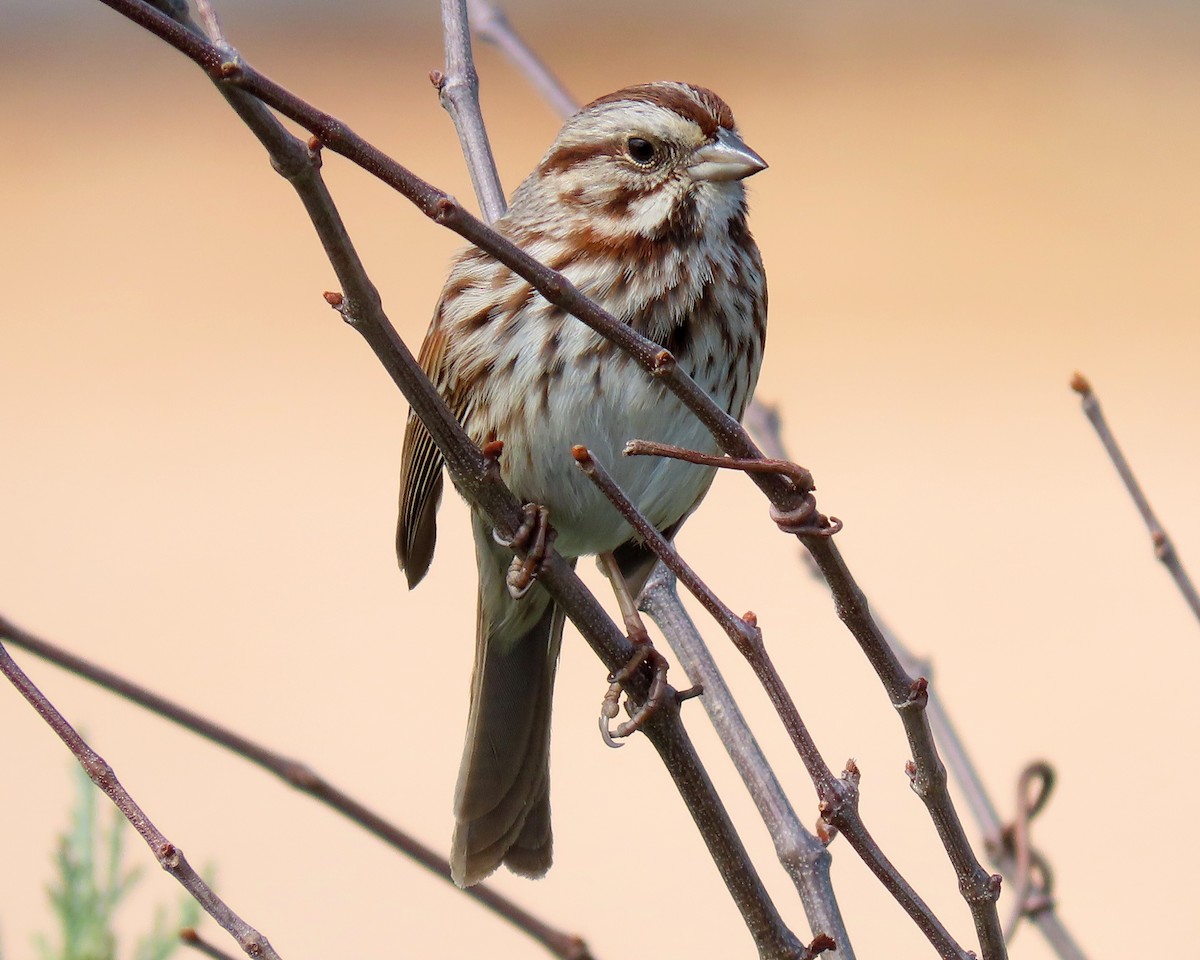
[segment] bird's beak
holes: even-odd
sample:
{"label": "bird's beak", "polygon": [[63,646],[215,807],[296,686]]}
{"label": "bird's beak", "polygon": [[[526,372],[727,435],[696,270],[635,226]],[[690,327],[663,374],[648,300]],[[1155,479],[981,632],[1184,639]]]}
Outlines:
{"label": "bird's beak", "polygon": [[718,129],[713,141],[702,146],[695,151],[687,168],[690,175],[696,180],[723,181],[739,180],[766,169],[768,165],[756,152],[751,149],[734,133],[723,127]]}

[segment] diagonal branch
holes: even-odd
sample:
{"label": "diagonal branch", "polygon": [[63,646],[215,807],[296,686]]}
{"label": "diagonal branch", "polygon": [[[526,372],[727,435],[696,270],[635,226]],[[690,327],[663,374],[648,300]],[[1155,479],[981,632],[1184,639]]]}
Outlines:
{"label": "diagonal branch", "polygon": [[841,779],[826,764],[800,716],[795,703],[769,657],[755,616],[749,613],[742,617],[735,615],[698,576],[661,533],[640,512],[586,448],[575,447],[575,457],[581,469],[662,562],[679,579],[714,618],[751,665],[775,707],[817,790],[823,819],[845,835],[856,852],[923,931],[942,957],[965,960],[968,956],[884,854],[863,823],[858,810],[858,772],[851,761]]}
{"label": "diagonal branch", "polygon": [[1200,596],[1183,566],[1173,543],[1150,506],[1128,462],[1116,441],[1089,382],[1082,374],[1075,373],[1070,386],[1080,395],[1083,410],[1096,432],[1149,531],[1155,556],[1168,570],[1195,617],[1200,620]]}
{"label": "diagonal branch", "polygon": [[121,784],[111,766],[91,748],[13,660],[4,645],[0,642],[0,672],[11,682],[68,748],[97,787],[107,795],[143,839],[163,869],[175,878],[214,920],[230,934],[248,956],[268,960],[279,960],[279,956],[266,938],[237,915],[212,889],[189,864],[183,853],[163,835]]}
{"label": "diagonal branch", "polygon": [[512,28],[504,12],[489,0],[468,0],[471,21],[480,38],[498,47],[521,73],[527,77],[555,112],[564,119],[574,114],[578,109],[578,104],[546,64]]}
{"label": "diagonal branch", "polygon": [[[304,762],[280,754],[119,675],[29,633],[0,615],[0,638],[112,692],[220,746],[270,772],[294,788],[322,802],[449,882],[450,870],[448,861],[325,779]],[[465,889],[465,893],[519,927],[563,960],[587,960],[591,953],[580,937],[560,931],[529,913],[484,883]]]}
{"label": "diagonal branch", "polygon": [[[1003,840],[1004,828],[994,805],[970,756],[934,687],[927,687],[926,713],[940,749],[945,756],[947,765],[957,781],[983,837],[983,844],[994,866],[1011,879],[1018,875],[1015,859]],[[1029,917],[1061,960],[1087,960],[1059,915],[1051,898]],[[783,442],[781,421],[777,409],[760,404],[752,416],[748,415],[748,424],[770,457],[787,460],[788,452]],[[932,664],[913,655],[891,629],[880,623],[889,645],[895,650],[909,672],[932,679]]]}
{"label": "diagonal branch", "polygon": [[651,616],[668,641],[692,683],[704,691],[700,701],[754,801],[774,845],[778,859],[796,887],[813,933],[827,933],[836,944],[836,958],[854,960],[855,954],[831,882],[832,857],[825,845],[804,826],[751,730],[696,625],[681,602],[676,585],[676,577],[662,562],[655,566],[641,593],[639,608]]}

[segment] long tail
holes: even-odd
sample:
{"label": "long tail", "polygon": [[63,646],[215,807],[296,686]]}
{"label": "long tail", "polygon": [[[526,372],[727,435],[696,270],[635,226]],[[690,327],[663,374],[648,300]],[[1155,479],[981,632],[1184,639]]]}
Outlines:
{"label": "long tail", "polygon": [[487,523],[473,516],[480,584],[475,661],[466,742],[455,795],[455,826],[451,856],[452,877],[460,887],[480,882],[503,863],[516,873],[531,877],[543,876],[553,862],[549,799],[549,747],[552,695],[564,620],[544,590],[537,583],[521,601],[512,601],[503,582],[512,554],[494,542]]}

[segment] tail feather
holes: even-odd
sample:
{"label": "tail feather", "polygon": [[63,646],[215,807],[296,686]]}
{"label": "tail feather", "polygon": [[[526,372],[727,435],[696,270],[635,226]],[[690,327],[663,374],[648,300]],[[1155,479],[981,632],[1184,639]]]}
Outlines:
{"label": "tail feather", "polygon": [[503,863],[525,876],[541,876],[549,869],[552,855],[549,803],[549,747],[552,694],[564,619],[543,589],[536,584],[521,601],[512,601],[503,585],[510,554],[495,544],[482,521],[474,520],[480,572],[480,598],[475,662],[466,742],[455,798],[455,827],[451,853],[452,877],[462,887],[481,881]]}

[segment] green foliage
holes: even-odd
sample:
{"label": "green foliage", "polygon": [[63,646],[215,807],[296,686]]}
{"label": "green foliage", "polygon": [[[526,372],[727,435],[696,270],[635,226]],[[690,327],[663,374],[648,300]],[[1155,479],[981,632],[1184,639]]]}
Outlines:
{"label": "green foliage", "polygon": [[[46,936],[36,938],[41,960],[117,960],[118,946],[114,925],[117,910],[141,877],[141,870],[123,867],[123,843],[128,823],[115,808],[106,832],[98,825],[97,802],[98,792],[81,768],[76,767],[77,797],[69,829],[60,836],[55,858],[57,875],[47,891],[58,923],[60,944],[52,946]],[[169,920],[166,909],[157,909],[150,932],[138,941],[131,955],[132,960],[164,960],[179,947],[178,930],[195,925],[199,919],[199,904],[186,897],[173,920]]]}

